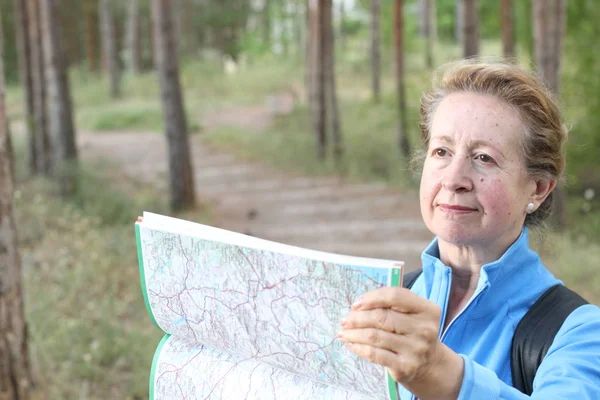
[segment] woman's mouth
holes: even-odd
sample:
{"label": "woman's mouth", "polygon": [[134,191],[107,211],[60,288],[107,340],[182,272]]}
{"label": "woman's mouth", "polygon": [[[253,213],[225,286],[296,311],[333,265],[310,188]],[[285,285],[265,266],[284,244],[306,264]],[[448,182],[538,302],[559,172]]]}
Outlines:
{"label": "woman's mouth", "polygon": [[465,214],[477,211],[477,209],[475,208],[460,205],[439,203],[438,207],[441,211],[454,214]]}

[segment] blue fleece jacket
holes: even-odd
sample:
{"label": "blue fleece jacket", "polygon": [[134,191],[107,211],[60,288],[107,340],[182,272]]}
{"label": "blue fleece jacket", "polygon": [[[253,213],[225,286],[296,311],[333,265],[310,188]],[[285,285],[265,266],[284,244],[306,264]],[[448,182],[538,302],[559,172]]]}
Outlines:
{"label": "blue fleece jacket", "polygon": [[[559,282],[543,265],[537,254],[529,248],[527,228],[499,260],[483,266],[476,291],[462,312],[450,322],[445,332],[440,332],[441,341],[464,358],[464,376],[458,400],[533,399],[561,399],[600,400],[600,309],[594,305],[584,305],[573,312],[565,321],[537,372],[533,385],[534,393],[529,397],[512,387],[510,355],[512,337],[517,325],[526,312],[544,291]],[[412,291],[438,304],[442,308],[441,327],[445,319],[451,284],[451,269],[440,261],[437,239],[435,239],[422,254],[423,273],[414,284]],[[415,399],[408,391],[400,387],[401,400]]]}

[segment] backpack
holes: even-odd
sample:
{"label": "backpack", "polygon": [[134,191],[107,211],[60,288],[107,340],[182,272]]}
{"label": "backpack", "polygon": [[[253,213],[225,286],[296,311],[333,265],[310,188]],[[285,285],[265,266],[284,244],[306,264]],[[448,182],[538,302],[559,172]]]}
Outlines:
{"label": "backpack", "polygon": [[[538,368],[551,345],[555,336],[568,316],[576,309],[588,302],[576,293],[561,284],[551,287],[538,298],[518,324],[513,337],[511,352],[511,369],[513,386],[527,395],[531,395],[533,391],[533,381]],[[422,269],[406,273],[403,280],[403,287],[410,289],[421,274]]]}

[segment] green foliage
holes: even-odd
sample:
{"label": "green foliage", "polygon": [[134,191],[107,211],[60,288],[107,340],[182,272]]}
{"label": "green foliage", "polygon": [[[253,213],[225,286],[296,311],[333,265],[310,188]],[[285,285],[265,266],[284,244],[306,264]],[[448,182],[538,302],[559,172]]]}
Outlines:
{"label": "green foliage", "polygon": [[125,129],[132,130],[157,131],[163,131],[164,127],[162,111],[159,104],[154,103],[128,102],[117,108],[113,106],[90,107],[83,109],[77,113],[77,124],[93,131],[113,131]]}

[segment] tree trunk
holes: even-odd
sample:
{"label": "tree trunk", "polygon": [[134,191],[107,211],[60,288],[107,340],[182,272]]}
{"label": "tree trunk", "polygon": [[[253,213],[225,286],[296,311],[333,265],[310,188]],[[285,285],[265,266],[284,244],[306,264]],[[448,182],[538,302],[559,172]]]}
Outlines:
{"label": "tree trunk", "polygon": [[29,22],[27,0],[14,0],[14,4],[17,32],[17,42],[19,58],[19,65],[20,79],[24,89],[24,100],[25,122],[27,133],[27,163],[30,173],[35,174],[36,170],[36,147],[35,124],[35,118],[34,97],[32,76],[31,55],[29,32]]}
{"label": "tree trunk", "polygon": [[8,133],[6,129],[8,125],[4,93],[5,89],[2,44],[5,39],[0,26],[0,399],[28,399],[32,393],[34,382],[29,360],[27,325],[25,320],[24,311],[23,291],[21,279],[22,272],[17,240],[16,226],[13,209],[13,194],[14,190],[12,177]]}
{"label": "tree trunk", "polygon": [[98,46],[99,42],[98,37],[99,27],[98,14],[98,10],[93,0],[85,0],[84,6],[85,32],[85,43],[87,64],[89,71],[96,72],[99,70],[99,53]]}
{"label": "tree trunk", "polygon": [[28,21],[32,75],[32,84],[34,99],[35,129],[36,149],[36,170],[38,174],[43,174],[48,175],[52,172],[51,155],[51,147],[47,123],[46,81],[45,74],[40,14],[40,0],[28,0]]}
{"label": "tree trunk", "polygon": [[[559,94],[559,77],[562,49],[562,43],[564,35],[566,22],[566,0],[534,0],[532,4],[534,47],[535,58],[538,69],[538,73],[540,77],[554,93],[558,98]],[[559,230],[567,227],[566,198],[563,188],[558,187],[552,192],[553,200],[553,222]]]}
{"label": "tree trunk", "polygon": [[437,34],[436,9],[435,0],[421,0],[424,16],[424,25],[423,29],[426,42],[426,66],[429,68],[433,68],[434,62],[434,44],[437,38]]}
{"label": "tree trunk", "polygon": [[[318,4],[313,8],[316,8],[317,19],[316,40],[316,66],[315,99],[316,108],[315,121],[315,126],[317,137],[317,154],[319,159],[323,161],[326,159],[328,143],[327,136],[327,113],[326,90],[326,74],[325,67],[326,47],[324,42],[325,28],[325,7],[324,0],[317,0]],[[311,4],[316,2],[311,0]]]}
{"label": "tree trunk", "polygon": [[371,58],[372,86],[373,98],[376,103],[380,102],[381,92],[380,86],[381,76],[381,63],[380,40],[380,19],[381,15],[380,4],[380,0],[371,0]]}
{"label": "tree trunk", "polygon": [[455,0],[455,38],[456,42],[460,44],[461,47],[464,47],[464,0]]}
{"label": "tree trunk", "polygon": [[112,98],[119,98],[121,94],[120,91],[120,69],[119,64],[114,22],[111,4],[111,0],[99,0],[99,16],[101,28],[102,46],[105,69],[108,71],[110,84],[110,94]]}
{"label": "tree trunk", "polygon": [[515,56],[514,47],[514,21],[512,5],[512,0],[501,0],[502,43],[503,47],[503,56],[507,59],[511,59]]}
{"label": "tree trunk", "polygon": [[344,151],[343,146],[341,126],[339,115],[339,109],[337,100],[336,85],[335,62],[335,35],[333,25],[333,7],[332,0],[323,0],[323,12],[324,29],[323,40],[325,51],[324,63],[326,88],[326,98],[331,120],[331,127],[334,157],[336,165],[340,166]]}
{"label": "tree trunk", "polygon": [[52,164],[57,174],[60,190],[63,197],[67,198],[75,194],[77,179],[76,169],[77,159],[77,152],[72,113],[72,107],[66,63],[65,51],[59,29],[57,0],[42,0],[42,30],[44,38],[44,48],[47,84],[47,94],[49,117],[49,130],[53,153],[53,160]]}
{"label": "tree trunk", "polygon": [[340,1],[339,8],[339,47],[343,53],[345,47],[345,43],[346,39],[345,34],[345,22],[346,18],[345,1]]}
{"label": "tree trunk", "polygon": [[403,155],[407,161],[410,154],[410,145],[406,128],[407,124],[407,117],[405,91],[404,78],[404,35],[403,31],[404,27],[403,6],[403,0],[395,0],[393,17],[394,31],[395,63],[395,72],[397,92],[399,121],[398,128],[398,145],[402,155]]}
{"label": "tree trunk", "polygon": [[165,124],[169,158],[169,169],[171,200],[171,209],[180,210],[193,207],[195,203],[195,194],[193,172],[191,163],[187,124],[179,78],[178,57],[174,43],[173,21],[171,13],[170,0],[153,0],[152,7],[152,13],[154,33],[155,57],[161,90],[161,97]]}
{"label": "tree trunk", "polygon": [[479,21],[477,7],[477,0],[463,0],[463,21],[464,25],[463,38],[464,38],[463,53],[463,58],[476,57],[479,53]]}
{"label": "tree trunk", "polygon": [[141,51],[140,42],[140,14],[138,0],[129,0],[127,11],[127,18],[126,39],[128,68],[132,73],[137,74],[141,73],[141,68],[140,49]]}
{"label": "tree trunk", "polygon": [[262,14],[263,14],[263,41],[267,49],[271,49],[271,41],[272,25],[271,19],[272,11],[271,13],[272,4],[271,6],[272,0],[263,0],[264,2]]}

